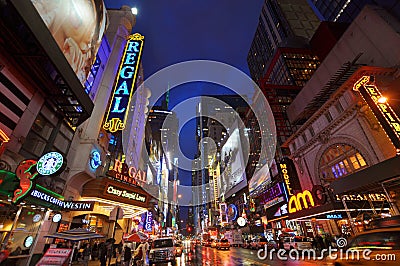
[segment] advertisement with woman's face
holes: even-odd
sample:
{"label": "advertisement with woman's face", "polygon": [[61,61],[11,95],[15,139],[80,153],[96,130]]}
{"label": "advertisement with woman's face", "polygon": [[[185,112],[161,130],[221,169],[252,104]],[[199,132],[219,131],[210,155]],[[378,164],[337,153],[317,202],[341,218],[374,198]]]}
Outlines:
{"label": "advertisement with woman's face", "polygon": [[58,45],[82,84],[84,84],[101,42],[106,26],[106,10],[102,0],[31,0],[36,9],[50,31]]}

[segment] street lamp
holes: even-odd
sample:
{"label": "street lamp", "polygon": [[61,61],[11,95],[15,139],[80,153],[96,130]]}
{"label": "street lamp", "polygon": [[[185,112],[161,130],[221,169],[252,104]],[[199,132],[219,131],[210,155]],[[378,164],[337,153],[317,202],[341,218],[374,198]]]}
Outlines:
{"label": "street lamp", "polygon": [[386,97],[382,96],[378,99],[378,103],[386,103],[388,99]]}
{"label": "street lamp", "polygon": [[182,194],[180,194],[179,193],[178,198],[182,198]]}
{"label": "street lamp", "polygon": [[138,9],[136,7],[132,7],[131,10],[131,11],[133,15],[137,15],[138,13]]}

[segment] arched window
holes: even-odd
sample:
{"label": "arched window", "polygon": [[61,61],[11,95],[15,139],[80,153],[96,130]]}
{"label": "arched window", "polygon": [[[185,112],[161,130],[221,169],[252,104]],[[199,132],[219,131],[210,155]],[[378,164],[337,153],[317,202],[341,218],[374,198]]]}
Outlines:
{"label": "arched window", "polygon": [[351,146],[346,144],[334,144],[327,149],[323,154],[320,161],[319,166],[320,178],[327,182],[331,182],[335,179],[341,178],[352,173],[360,170],[368,166],[364,158],[358,150]]}

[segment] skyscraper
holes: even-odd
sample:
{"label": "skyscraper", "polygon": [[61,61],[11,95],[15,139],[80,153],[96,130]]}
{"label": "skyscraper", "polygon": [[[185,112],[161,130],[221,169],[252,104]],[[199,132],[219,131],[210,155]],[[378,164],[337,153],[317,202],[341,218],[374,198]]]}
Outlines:
{"label": "skyscraper", "polygon": [[265,0],[259,19],[259,22],[247,58],[249,68],[252,79],[256,82],[263,77],[270,61],[278,47],[290,47],[299,40],[307,41],[311,38],[319,24],[318,18],[308,4],[306,0],[287,0],[283,1],[273,0]]}
{"label": "skyscraper", "polygon": [[400,1],[396,0],[308,0],[310,5],[316,12],[322,20],[327,21],[340,22],[344,22],[349,23],[353,21],[360,12],[364,6],[368,4],[372,5],[376,5],[385,8],[388,12],[396,17],[400,17]]}

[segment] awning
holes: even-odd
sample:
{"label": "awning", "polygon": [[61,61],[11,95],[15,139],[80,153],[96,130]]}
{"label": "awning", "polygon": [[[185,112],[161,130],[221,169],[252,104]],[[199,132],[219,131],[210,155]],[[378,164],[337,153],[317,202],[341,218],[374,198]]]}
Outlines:
{"label": "awning", "polygon": [[391,179],[400,176],[400,156],[394,157],[379,163],[335,181],[330,184],[330,186],[333,190],[334,194],[341,194],[352,191],[370,191],[378,189],[382,190],[380,183]]}
{"label": "awning", "polygon": [[339,202],[330,202],[332,203],[327,203],[323,205],[317,206],[311,208],[303,209],[299,211],[293,213],[289,213],[289,215],[288,219],[292,220],[293,219],[297,219],[310,218],[317,215],[326,213],[333,212],[339,209],[343,209],[343,205]]}
{"label": "awning", "polygon": [[78,229],[73,229],[61,232],[57,232],[51,235],[47,235],[44,237],[49,238],[55,238],[64,239],[72,241],[77,241],[93,239],[100,238],[104,238],[105,236],[89,230],[81,228],[76,228]]}
{"label": "awning", "polygon": [[108,211],[110,211],[119,206],[124,209],[124,218],[133,217],[141,214],[147,211],[151,206],[150,202],[151,196],[146,191],[141,188],[136,186],[132,186],[103,177],[90,181],[84,185],[81,196],[81,200],[94,201],[98,203],[100,207]]}

